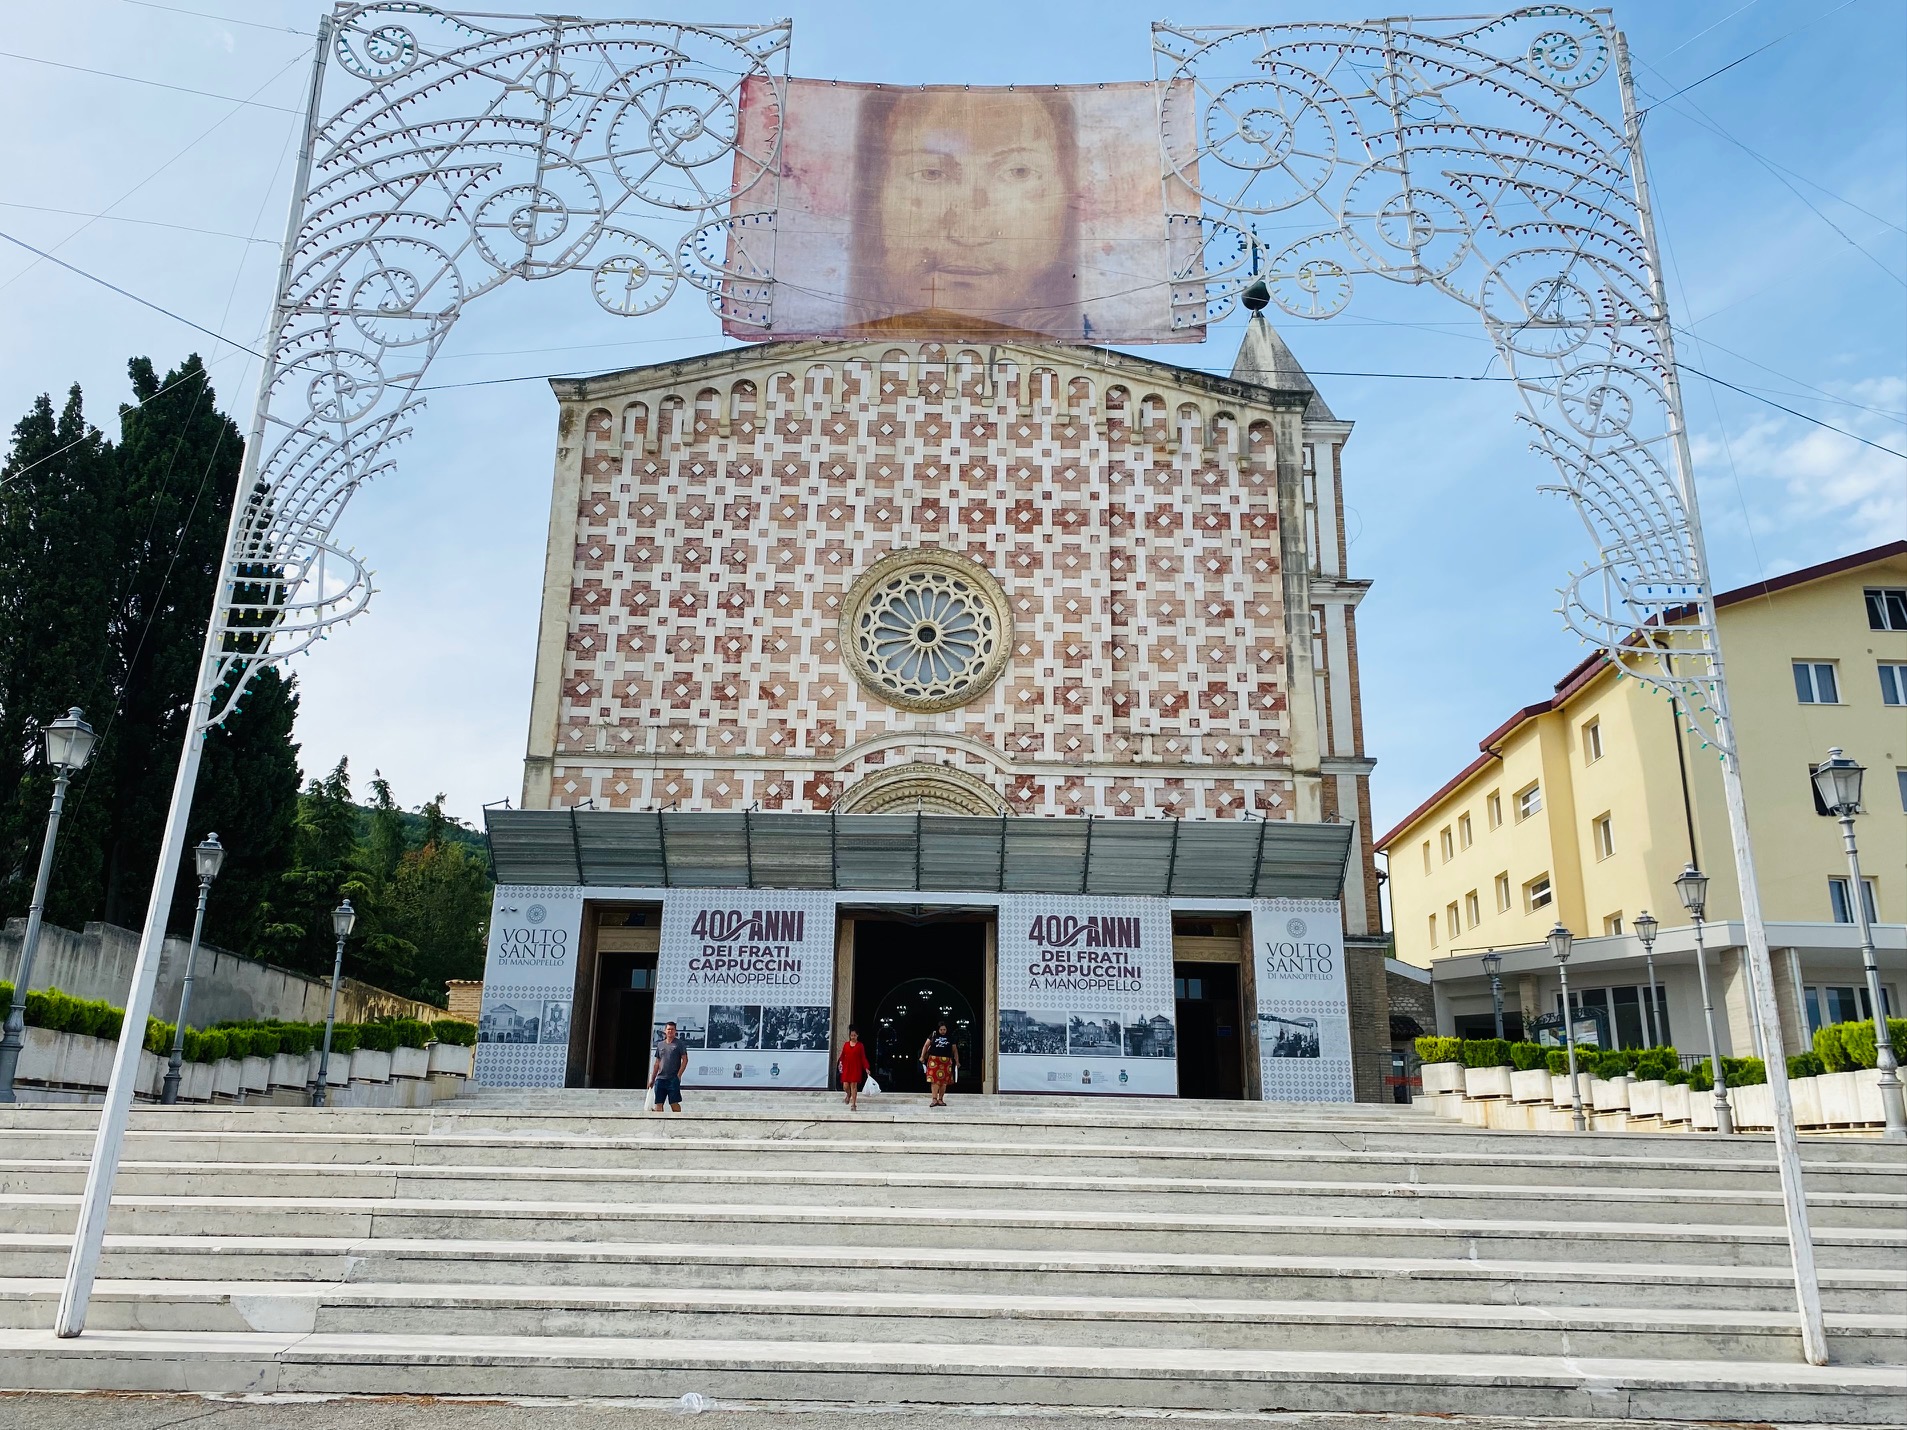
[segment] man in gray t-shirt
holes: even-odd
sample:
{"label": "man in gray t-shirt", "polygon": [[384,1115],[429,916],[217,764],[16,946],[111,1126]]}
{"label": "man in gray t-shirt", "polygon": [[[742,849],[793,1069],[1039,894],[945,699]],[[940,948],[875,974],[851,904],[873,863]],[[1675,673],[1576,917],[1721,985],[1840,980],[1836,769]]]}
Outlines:
{"label": "man in gray t-shirt", "polygon": [[686,1064],[689,1049],[679,1040],[675,1021],[665,1023],[662,1041],[658,1044],[654,1056],[650,1080],[652,1095],[650,1110],[659,1112],[665,1100],[676,1114],[681,1113],[681,1076]]}

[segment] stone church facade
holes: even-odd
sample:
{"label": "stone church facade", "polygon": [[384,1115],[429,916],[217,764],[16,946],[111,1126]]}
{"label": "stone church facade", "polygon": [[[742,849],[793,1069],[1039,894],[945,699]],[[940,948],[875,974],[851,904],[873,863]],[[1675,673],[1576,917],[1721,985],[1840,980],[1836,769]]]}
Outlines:
{"label": "stone church facade", "polygon": [[1332,414],[1275,331],[1255,317],[1230,378],[1094,348],[1042,344],[826,343],[764,345],[553,384],[560,406],[547,565],[522,803],[525,808],[940,812],[1018,816],[1352,822],[1358,830],[1344,892],[1345,934],[1369,948],[1379,931],[1357,666],[1356,607],[1369,583],[1348,574],[1342,456],[1352,427]]}

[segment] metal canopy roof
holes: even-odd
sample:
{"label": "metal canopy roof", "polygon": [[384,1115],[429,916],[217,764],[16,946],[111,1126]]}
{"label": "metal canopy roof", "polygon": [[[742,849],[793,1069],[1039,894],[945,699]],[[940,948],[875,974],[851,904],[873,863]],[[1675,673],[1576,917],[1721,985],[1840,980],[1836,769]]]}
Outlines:
{"label": "metal canopy roof", "polygon": [[1354,832],[1351,825],[1230,820],[1027,818],[915,814],[853,814],[486,810],[486,830],[498,883],[642,888],[711,887],[1076,894],[1221,898],[1339,898]]}

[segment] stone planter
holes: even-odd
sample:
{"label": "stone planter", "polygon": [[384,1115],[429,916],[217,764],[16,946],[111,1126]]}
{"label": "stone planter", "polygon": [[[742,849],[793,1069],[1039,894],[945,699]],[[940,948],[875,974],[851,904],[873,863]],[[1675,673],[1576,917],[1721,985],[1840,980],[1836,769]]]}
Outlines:
{"label": "stone planter", "polygon": [[1625,1077],[1606,1079],[1593,1077],[1589,1079],[1588,1099],[1596,1112],[1626,1112],[1630,1110],[1628,1087],[1630,1081]]}
{"label": "stone planter", "polygon": [[240,1087],[242,1091],[263,1093],[269,1090],[272,1058],[247,1056],[240,1060]]}
{"label": "stone planter", "polygon": [[449,1073],[461,1077],[468,1077],[471,1071],[474,1048],[457,1044],[435,1043],[427,1050],[429,1055],[428,1068],[431,1074]]}
{"label": "stone planter", "polygon": [[1551,1092],[1550,1075],[1545,1068],[1512,1071],[1510,1078],[1513,1099],[1519,1103],[1537,1103],[1550,1101]]}
{"label": "stone planter", "polygon": [[218,1060],[209,1065],[212,1071],[214,1098],[227,1100],[236,1100],[242,1092],[242,1060],[226,1058]]}
{"label": "stone planter", "polygon": [[1511,1069],[1503,1066],[1480,1068],[1466,1068],[1464,1076],[1464,1090],[1466,1098],[1475,1100],[1505,1098],[1511,1097]]}
{"label": "stone planter", "polygon": [[68,1036],[30,1025],[23,1028],[23,1045],[16,1067],[16,1080],[44,1084],[58,1081],[58,1073]]}
{"label": "stone planter", "polygon": [[1819,1079],[1815,1077],[1790,1080],[1789,1087],[1797,1127],[1810,1129],[1822,1127],[1825,1123]]}
{"label": "stone planter", "polygon": [[1659,1079],[1631,1081],[1628,1089],[1630,1113],[1635,1117],[1661,1117],[1663,1113],[1663,1097],[1667,1084]]}
{"label": "stone planter", "polygon": [[[327,1087],[340,1087],[347,1086],[352,1078],[353,1055],[339,1053],[334,1050],[325,1069],[325,1082]],[[314,1084],[317,1077],[318,1060],[322,1053],[314,1053],[312,1077]]]}
{"label": "stone planter", "polygon": [[1817,1085],[1821,1116],[1826,1126],[1847,1126],[1856,1124],[1859,1120],[1858,1094],[1854,1082],[1855,1074],[1851,1072],[1836,1072],[1824,1074],[1812,1080]]}
{"label": "stone planter", "polygon": [[350,1056],[350,1076],[352,1081],[378,1083],[388,1082],[392,1074],[392,1054],[385,1052],[360,1048]]}
{"label": "stone planter", "polygon": [[1691,1119],[1691,1093],[1687,1084],[1669,1084],[1664,1082],[1661,1095],[1661,1117],[1665,1124],[1687,1125]]}
{"label": "stone planter", "polygon": [[270,1058],[268,1079],[270,1087],[285,1088],[305,1088],[308,1084],[308,1057],[304,1054],[279,1053]]}
{"label": "stone planter", "polygon": [[139,1055],[139,1064],[134,1093],[157,1100],[162,1092],[163,1082],[170,1055],[163,1057],[142,1048]]}
{"label": "stone planter", "polygon": [[1458,1062],[1423,1064],[1420,1070],[1423,1092],[1427,1095],[1461,1093],[1464,1089],[1464,1067]]}
{"label": "stone planter", "polygon": [[1773,1102],[1771,1092],[1765,1083],[1730,1089],[1730,1100],[1735,1112],[1737,1130],[1767,1130],[1773,1127]]}
{"label": "stone planter", "polygon": [[[1574,1096],[1571,1086],[1571,1078],[1566,1074],[1552,1074],[1550,1099],[1553,1105],[1560,1108],[1571,1108],[1574,1104]],[[1584,1092],[1588,1091],[1585,1083]]]}
{"label": "stone planter", "polygon": [[400,1047],[391,1052],[391,1075],[398,1078],[419,1079],[427,1078],[429,1071],[429,1056],[428,1049]]}
{"label": "stone planter", "polygon": [[181,1070],[180,1097],[181,1101],[206,1102],[212,1098],[215,1080],[215,1065],[210,1063],[184,1063]]}

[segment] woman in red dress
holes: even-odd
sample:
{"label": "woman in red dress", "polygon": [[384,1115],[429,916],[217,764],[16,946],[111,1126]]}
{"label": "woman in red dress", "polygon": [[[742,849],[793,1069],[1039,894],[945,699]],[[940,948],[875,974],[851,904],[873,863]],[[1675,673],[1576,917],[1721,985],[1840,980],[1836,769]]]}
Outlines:
{"label": "woman in red dress", "polygon": [[945,1097],[948,1085],[958,1077],[959,1056],[957,1044],[951,1035],[947,1024],[943,1021],[923,1044],[920,1056],[922,1067],[932,1092],[931,1106],[946,1106]]}
{"label": "woman in red dress", "polygon": [[845,1093],[845,1103],[852,1110],[858,1110],[858,1095],[871,1069],[865,1045],[861,1040],[857,1028],[850,1024],[840,1056],[838,1065]]}

